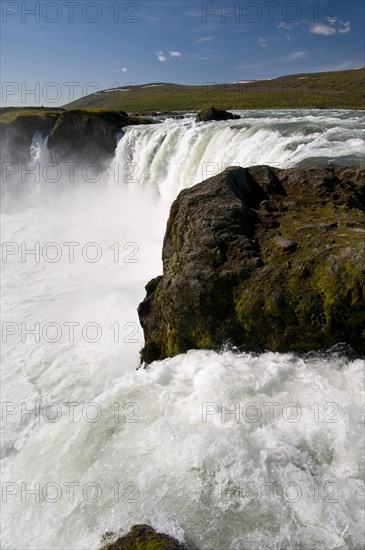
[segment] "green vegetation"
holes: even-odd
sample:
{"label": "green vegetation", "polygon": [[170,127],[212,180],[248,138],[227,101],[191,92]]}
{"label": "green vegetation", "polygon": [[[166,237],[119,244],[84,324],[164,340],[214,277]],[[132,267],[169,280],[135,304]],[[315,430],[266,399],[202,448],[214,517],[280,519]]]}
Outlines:
{"label": "green vegetation", "polygon": [[[26,120],[35,117],[46,122],[47,119],[52,119],[55,123],[55,127],[60,124],[62,119],[61,115],[66,112],[65,109],[60,108],[56,109],[40,108],[32,107],[26,108],[9,107],[5,108],[0,108],[0,124],[10,124],[16,121],[20,116]],[[103,109],[105,108],[95,109],[86,108],[84,109],[76,109],[72,110],[76,115],[87,114],[115,117],[117,118],[124,115],[127,120],[127,114],[117,109]],[[147,124],[151,123],[151,120],[145,117],[128,117],[128,124]]]}
{"label": "green vegetation", "polygon": [[159,83],[140,86],[119,88],[95,93],[63,106],[67,109],[122,109],[129,112],[146,112],[180,110],[178,111],[200,110],[213,106],[228,109],[296,108],[330,108],[365,109],[365,68],[351,70],[322,73],[312,73],[283,76],[275,79],[233,84],[203,84],[199,86],[186,86],[174,84]]}
{"label": "green vegetation", "polygon": [[56,120],[63,111],[63,109],[53,109],[39,108],[33,107],[27,108],[23,107],[19,108],[13,107],[7,108],[0,108],[0,123],[5,124],[10,124],[14,122],[18,117],[36,117],[45,120],[49,117]]}
{"label": "green vegetation", "polygon": [[101,550],[187,550],[186,546],[169,536],[165,534],[157,532],[151,527],[147,525],[134,525],[127,534],[120,538],[115,542],[104,546]]}
{"label": "green vegetation", "polygon": [[346,332],[346,341],[356,342],[360,348],[364,338],[365,316],[365,299],[363,293],[365,286],[365,273],[363,268],[364,246],[364,216],[361,208],[353,208],[346,203],[344,192],[342,199],[334,201],[334,206],[328,203],[313,205],[308,197],[307,203],[303,200],[300,210],[293,212],[282,207],[280,214],[280,232],[286,238],[295,241],[298,245],[297,251],[289,254],[273,244],[271,237],[275,230],[258,233],[265,268],[258,271],[255,277],[241,284],[236,291],[236,313],[248,339],[258,346],[264,341],[268,349],[286,351],[290,340],[292,349],[317,350],[325,339],[331,345],[343,340]]}
{"label": "green vegetation", "polygon": [[122,112],[151,114],[152,112],[189,111],[197,111],[214,106],[218,108],[231,109],[301,108],[324,108],[365,109],[365,68],[351,70],[322,73],[310,73],[285,76],[270,80],[253,81],[243,84],[203,84],[199,86],[186,86],[174,84],[162,83],[120,88],[96,93],[70,103],[61,108],[23,107],[10,107],[0,108],[0,123],[12,123],[18,116],[56,117],[66,110],[80,110],[92,113],[118,113]]}
{"label": "green vegetation", "polygon": [[163,245],[163,276],[154,279],[146,285],[147,296],[138,309],[146,343],[141,353],[141,360],[147,363],[173,356],[191,349],[219,349],[227,341],[251,351],[307,351],[329,348],[339,342],[345,342],[359,353],[365,353],[365,228],[364,224],[365,190],[364,186],[365,168],[361,166],[342,168],[322,166],[307,168],[278,169],[262,166],[246,168],[233,167],[180,193],[171,208]]}
{"label": "green vegetation", "polygon": [[[19,117],[37,117],[44,120],[48,117],[57,120],[66,110],[62,108],[26,107],[7,107],[5,108],[0,108],[0,123],[9,124],[15,121]],[[114,109],[109,110],[101,108],[99,109],[90,109],[87,108],[83,109],[74,109],[75,114],[87,113],[96,114],[108,114],[117,115],[121,114],[120,110]]]}

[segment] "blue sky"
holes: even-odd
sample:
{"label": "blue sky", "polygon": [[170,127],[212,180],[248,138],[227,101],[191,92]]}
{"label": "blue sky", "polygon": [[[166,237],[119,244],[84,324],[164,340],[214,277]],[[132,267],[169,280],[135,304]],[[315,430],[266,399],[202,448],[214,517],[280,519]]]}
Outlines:
{"label": "blue sky", "polygon": [[269,78],[293,73],[349,69],[364,65],[364,4],[363,0],[317,1],[313,0],[285,1],[280,0],[207,2],[184,0],[89,1],[77,0],[29,1],[1,0],[1,55],[2,105],[41,105],[58,106],[99,89],[127,85],[154,82],[172,82],[186,84],[218,83]]}

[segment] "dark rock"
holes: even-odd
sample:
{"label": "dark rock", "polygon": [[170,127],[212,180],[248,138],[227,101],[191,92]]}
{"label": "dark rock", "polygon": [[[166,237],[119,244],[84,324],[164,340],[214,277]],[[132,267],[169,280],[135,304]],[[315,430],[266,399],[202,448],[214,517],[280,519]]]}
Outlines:
{"label": "dark rock", "polygon": [[77,110],[66,111],[60,116],[51,132],[48,142],[48,148],[53,154],[56,161],[60,162],[80,160],[86,162],[102,163],[113,156],[116,146],[116,132],[130,123],[128,115],[123,111],[97,112]]}
{"label": "dark rock", "polygon": [[33,136],[36,131],[45,132],[50,132],[61,113],[48,113],[43,116],[39,115],[20,115],[16,117],[8,123],[0,123],[1,153],[3,162],[26,163],[30,161],[30,148]]}
{"label": "dark rock", "polygon": [[[249,350],[304,351],[329,348],[339,342],[346,342],[359,352],[365,352],[365,237],[364,195],[365,167],[340,168],[328,167],[277,169],[264,166],[247,168],[229,168],[222,173],[180,193],[172,205],[163,244],[163,275],[147,284],[147,296],[138,309],[146,343],[141,353],[141,360],[147,363],[194,349],[220,349],[225,342]],[[332,201],[334,192],[342,199],[341,207]]]}
{"label": "dark rock", "polygon": [[128,115],[123,111],[112,113],[108,112],[102,113],[95,113],[84,111],[67,111],[61,115],[52,131],[48,141],[48,149],[54,153],[55,159],[59,162],[82,159],[83,161],[99,163],[113,155],[116,145],[116,140],[115,133],[118,129],[128,125]]}
{"label": "dark rock", "polygon": [[189,550],[186,546],[168,535],[156,532],[153,528],[147,525],[135,525],[130,530],[128,534],[120,538],[115,542],[104,546],[102,550]]}
{"label": "dark rock", "polygon": [[142,112],[134,113],[134,116],[140,117],[151,116],[158,116],[159,113],[155,111],[148,111],[146,112]]}
{"label": "dark rock", "polygon": [[36,131],[50,133],[48,144],[52,159],[56,162],[64,162],[68,161],[97,163],[103,166],[113,156],[116,146],[116,132],[128,125],[159,123],[151,119],[128,116],[124,111],[103,111],[35,109],[30,110],[24,109],[19,110],[14,109],[9,112],[1,113],[0,122],[0,132],[3,162],[27,163],[30,159],[30,148],[33,136]]}
{"label": "dark rock", "polygon": [[196,122],[207,121],[223,121],[233,119],[240,119],[240,116],[226,111],[222,109],[217,109],[213,107],[202,111],[198,113],[196,118]]}

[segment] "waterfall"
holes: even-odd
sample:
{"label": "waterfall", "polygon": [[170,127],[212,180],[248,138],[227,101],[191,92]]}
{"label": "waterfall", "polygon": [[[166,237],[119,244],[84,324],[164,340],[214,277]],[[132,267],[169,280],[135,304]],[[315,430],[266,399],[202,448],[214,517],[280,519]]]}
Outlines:
{"label": "waterfall", "polygon": [[243,117],[239,120],[220,122],[196,123],[192,117],[181,120],[168,119],[160,124],[126,128],[124,137],[119,141],[111,171],[113,181],[131,188],[138,186],[154,186],[161,196],[169,200],[173,199],[181,189],[191,186],[233,165],[246,166],[262,164],[283,168],[299,165],[306,165],[330,162],[348,164],[360,162],[363,156],[365,136],[360,112],[334,111],[323,113],[307,110],[296,111],[237,111]]}
{"label": "waterfall", "polygon": [[[2,215],[2,237],[7,253],[2,264],[2,316],[9,333],[3,338],[2,395],[4,405],[2,421],[2,549],[98,549],[105,545],[100,539],[104,531],[125,532],[135,523],[145,523],[174,536],[192,541],[199,550],[316,549],[356,550],[364,547],[363,522],[364,469],[363,448],[363,361],[336,354],[309,354],[305,357],[278,353],[254,354],[197,350],[155,363],[147,370],[137,370],[143,339],[136,308],[145,295],[145,283],[162,272],[161,251],[170,202],[183,187],[189,187],[225,165],[266,163],[281,166],[320,161],[355,162],[363,152],[362,113],[355,111],[245,111],[242,120],[195,124],[193,117],[125,129],[108,172],[109,185],[85,185],[81,179],[69,184],[40,180],[38,192],[29,196],[35,180],[29,177],[23,184],[20,169],[6,187],[14,206]],[[38,132],[33,136],[30,165],[49,166],[46,135]],[[20,192],[26,192],[23,208],[19,207]]]}
{"label": "waterfall", "polygon": [[123,129],[117,129],[115,132],[115,136],[116,146],[117,146],[119,142],[122,138],[124,134]]}
{"label": "waterfall", "polygon": [[32,141],[30,148],[30,162],[38,162],[44,164],[50,161],[49,151],[48,150],[47,145],[50,133],[50,131],[36,131],[33,136]]}

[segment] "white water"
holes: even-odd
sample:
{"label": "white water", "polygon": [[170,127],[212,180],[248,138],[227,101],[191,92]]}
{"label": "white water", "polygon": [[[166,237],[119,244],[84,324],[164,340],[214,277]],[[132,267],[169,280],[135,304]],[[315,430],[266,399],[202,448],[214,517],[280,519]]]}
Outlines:
{"label": "white water", "polygon": [[[148,523],[181,539],[192,541],[202,550],[275,549],[361,549],[364,544],[363,374],[364,362],[335,356],[300,359],[290,354],[243,354],[196,351],[153,364],[148,371],[136,370],[142,339],[135,308],[144,296],[144,283],[161,272],[161,245],[170,201],[186,179],[186,187],[198,176],[207,147],[217,147],[213,162],[218,162],[233,149],[213,122],[206,127],[184,120],[167,122],[163,125],[129,130],[119,143],[114,162],[124,167],[126,146],[129,142],[129,161],[139,162],[139,181],[116,186],[114,165],[109,183],[54,186],[42,181],[36,194],[16,206],[17,186],[5,190],[13,197],[2,217],[2,240],[20,245],[2,264],[3,322],[18,324],[18,331],[3,344],[2,401],[12,403],[3,419],[2,487],[3,491],[3,549],[87,549],[100,547],[100,537],[105,530],[124,531],[136,523]],[[331,155],[357,157],[357,145],[348,143],[357,130],[354,120],[360,113],[304,113],[323,129],[320,134],[349,135],[347,146],[334,144]],[[82,333],[82,328],[94,321],[102,332],[99,342],[89,343],[95,332]],[[21,403],[29,409],[56,403],[53,407],[21,417]],[[40,256],[23,255],[21,242],[33,248],[38,241]],[[30,329],[39,323],[39,343],[19,325],[23,322]],[[99,262],[89,262],[97,249],[84,245],[95,242],[103,254]],[[239,417],[221,416],[223,402],[228,410],[238,407]],[[305,124],[293,113],[286,112],[286,124]],[[66,322],[76,322],[74,343],[70,341]],[[234,145],[236,152],[250,149],[248,139]],[[70,262],[68,242],[76,242],[74,263]],[[151,153],[163,133],[167,136],[161,148]],[[74,422],[65,402],[75,402]],[[256,127],[270,122],[257,113]],[[308,157],[314,154],[313,138],[307,145]],[[237,122],[223,124],[226,136]],[[281,123],[274,120],[270,139]],[[97,411],[102,415],[95,423],[90,421]],[[115,322],[119,327],[119,342],[115,338]],[[36,489],[36,496],[25,493],[25,489]],[[214,412],[202,420],[202,410]],[[50,261],[61,251],[59,262]],[[198,148],[200,138],[207,146]],[[69,487],[75,484],[73,499]],[[98,488],[98,500],[91,502]]]}
{"label": "white water", "polygon": [[35,132],[30,148],[30,157],[33,162],[39,162],[44,164],[50,161],[49,154],[47,147],[48,140],[49,136],[49,133],[42,132],[38,131],[40,132]]}
{"label": "white water", "polygon": [[361,162],[365,155],[365,140],[364,117],[362,111],[315,111],[301,110],[296,112],[294,117],[292,111],[236,111],[243,117],[238,120],[223,122],[195,123],[193,116],[182,120],[166,120],[162,125],[146,127],[136,126],[127,129],[123,140],[119,141],[115,161],[125,170],[122,179],[131,188],[139,185],[146,186],[156,185],[163,198],[172,200],[181,189],[191,186],[219,172],[232,165],[247,166],[265,164],[282,168],[291,166],[335,162],[344,164]]}

